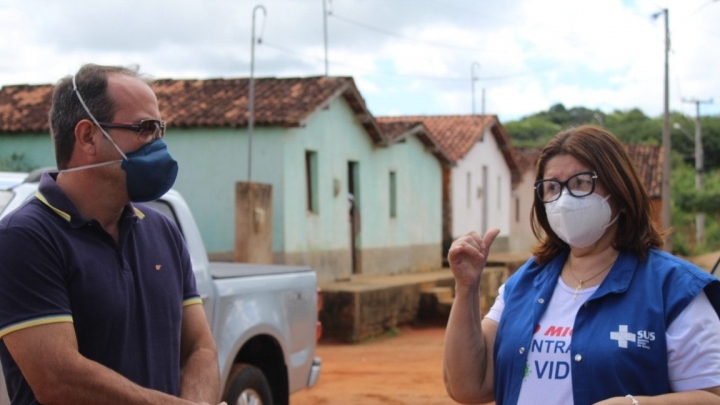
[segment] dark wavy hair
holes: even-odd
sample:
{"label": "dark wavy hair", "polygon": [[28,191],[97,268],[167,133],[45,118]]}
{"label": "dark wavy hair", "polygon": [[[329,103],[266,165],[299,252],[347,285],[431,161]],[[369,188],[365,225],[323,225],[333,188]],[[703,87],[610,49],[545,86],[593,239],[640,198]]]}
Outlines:
{"label": "dark wavy hair", "polygon": [[[52,97],[52,104],[49,115],[49,123],[51,135],[53,140],[57,167],[61,170],[66,169],[72,156],[75,140],[75,127],[79,121],[90,118],[79,101],[73,89],[72,76],[66,76],[59,81],[54,89]],[[75,75],[77,87],[88,108],[98,121],[112,121],[115,114],[115,103],[107,93],[108,75],[114,73],[126,75],[144,80],[140,75],[137,70],[119,66],[105,66],[93,64],[84,64]]]}
{"label": "dark wavy hair", "polygon": [[[554,157],[562,155],[570,155],[597,173],[598,180],[609,193],[619,212],[618,227],[613,246],[617,250],[632,252],[644,260],[650,248],[660,248],[663,244],[663,234],[652,219],[654,217],[653,206],[635,167],[625,147],[613,134],[598,126],[588,125],[567,129],[559,133],[544,147],[539,158],[536,169],[536,181],[543,179],[547,163]],[[531,220],[532,229],[540,244],[533,249],[536,261],[541,264],[546,263],[564,250],[568,249],[568,245],[554,233],[548,222],[545,206],[535,192]]]}

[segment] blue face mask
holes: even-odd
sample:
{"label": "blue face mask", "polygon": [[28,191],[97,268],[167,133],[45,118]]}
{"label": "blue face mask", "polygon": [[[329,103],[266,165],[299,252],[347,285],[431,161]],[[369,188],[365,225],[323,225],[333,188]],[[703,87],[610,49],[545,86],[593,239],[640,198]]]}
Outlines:
{"label": "blue face mask", "polygon": [[176,179],[178,171],[178,164],[169,153],[167,146],[161,137],[145,145],[138,150],[126,154],[126,158],[122,160],[121,167],[126,173],[126,181],[128,196],[132,202],[145,202],[155,200],[170,190]]}
{"label": "blue face mask", "polygon": [[62,171],[69,172],[103,166],[120,162],[122,168],[126,173],[126,186],[129,199],[133,202],[145,202],[157,199],[171,189],[176,179],[178,171],[178,163],[170,154],[166,145],[162,138],[158,138],[135,151],[126,154],[117,146],[110,136],[98,122],[85,104],[77,88],[74,76],[73,79],[73,89],[77,95],[83,107],[93,121],[121,155],[122,159],[67,169]]}

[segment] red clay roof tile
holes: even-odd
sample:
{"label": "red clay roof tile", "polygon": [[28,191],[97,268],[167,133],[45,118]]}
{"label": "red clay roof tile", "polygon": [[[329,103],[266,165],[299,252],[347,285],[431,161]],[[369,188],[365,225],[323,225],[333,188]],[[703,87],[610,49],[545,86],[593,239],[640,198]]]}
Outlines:
{"label": "red clay roof tile", "polygon": [[442,148],[447,151],[449,157],[455,162],[461,159],[482,136],[484,128],[488,125],[492,123],[495,118],[493,116],[467,115],[450,115],[446,116],[413,116],[377,117],[378,122],[385,124],[389,123],[406,122],[422,122],[428,129],[433,137]]}
{"label": "red clay roof tile", "polygon": [[387,120],[383,122],[379,121],[377,122],[383,132],[388,138],[391,143],[400,142],[404,140],[407,136],[416,135],[426,148],[428,148],[444,166],[451,166],[455,163],[449,157],[446,152],[436,141],[430,134],[427,128],[422,122],[412,121],[393,121]]}
{"label": "red clay roof tile", "polygon": [[378,118],[378,124],[384,133],[392,140],[399,138],[407,132],[419,125],[424,125],[419,121],[389,121]]}
{"label": "red clay roof tile", "polygon": [[520,172],[513,156],[511,139],[495,115],[448,115],[446,116],[412,116],[378,117],[377,121],[383,125],[395,124],[403,122],[422,122],[428,130],[430,135],[451,161],[455,163],[464,157],[469,151],[482,137],[486,126],[490,128],[512,173],[514,183],[520,181]]}
{"label": "red clay roof tile", "polygon": [[649,145],[626,145],[627,150],[638,171],[641,180],[645,186],[647,192],[651,198],[661,198],[662,180],[662,147]]}
{"label": "red clay roof tile", "polygon": [[[360,121],[376,143],[382,143],[386,140],[367,108],[351,77],[309,77],[305,78],[255,78],[255,124],[261,126],[297,126],[312,113],[325,106],[335,97],[342,95],[356,115],[361,117]],[[248,97],[249,79],[244,78],[235,79],[183,80],[163,79],[155,81],[151,86],[157,95],[161,113],[170,127],[241,127],[247,125],[249,114]],[[53,85],[17,85],[0,88],[0,132],[48,132],[48,113],[50,108]]]}
{"label": "red clay roof tile", "polygon": [[517,163],[518,161],[519,170],[524,173],[530,170],[534,171],[536,163],[540,156],[541,150],[534,148],[515,148],[515,154]]}

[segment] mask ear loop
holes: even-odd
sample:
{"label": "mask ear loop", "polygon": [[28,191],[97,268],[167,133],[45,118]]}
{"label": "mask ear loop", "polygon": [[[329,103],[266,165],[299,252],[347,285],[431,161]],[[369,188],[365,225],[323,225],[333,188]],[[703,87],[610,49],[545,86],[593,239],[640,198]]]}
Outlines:
{"label": "mask ear loop", "polygon": [[[123,158],[124,160],[128,160],[127,156],[123,152],[115,143],[109,135],[105,130],[99,123],[94,116],[90,111],[86,105],[77,88],[76,79],[74,74],[72,78],[73,89],[79,100],[84,109],[90,117],[93,122],[101,131],[104,135],[113,145],[119,153]],[[102,163],[100,164],[85,166],[82,168],[87,168],[100,166],[110,163]],[[71,169],[66,171],[73,171]],[[113,163],[118,161],[113,161]]]}
{"label": "mask ear loop", "polygon": [[[618,212],[614,218],[606,225],[604,226],[604,230],[611,226],[613,223],[617,221],[620,215],[620,212]],[[604,198],[603,203],[607,203],[610,197],[610,195],[608,195],[608,196]]]}

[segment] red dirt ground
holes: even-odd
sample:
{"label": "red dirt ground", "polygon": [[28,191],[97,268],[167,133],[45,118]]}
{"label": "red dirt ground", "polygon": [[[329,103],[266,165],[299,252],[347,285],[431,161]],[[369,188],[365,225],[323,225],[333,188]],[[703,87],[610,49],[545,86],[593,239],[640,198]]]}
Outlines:
{"label": "red dirt ground", "polygon": [[[385,336],[372,341],[353,345],[325,343],[321,342],[316,350],[323,362],[322,370],[318,384],[311,389],[291,395],[290,405],[447,405],[456,404],[445,392],[441,374],[442,366],[442,348],[444,336],[444,326],[408,327],[401,327],[397,336]],[[695,262],[702,267],[708,269],[712,267],[720,255],[720,250],[699,258]]]}
{"label": "red dirt ground", "polygon": [[293,394],[290,401],[291,405],[433,405],[456,404],[446,393],[442,379],[442,349],[444,334],[444,326],[430,327],[401,327],[397,336],[384,336],[375,340],[354,345],[344,344],[320,343],[316,351],[322,359],[322,370],[318,384],[313,388]]}

